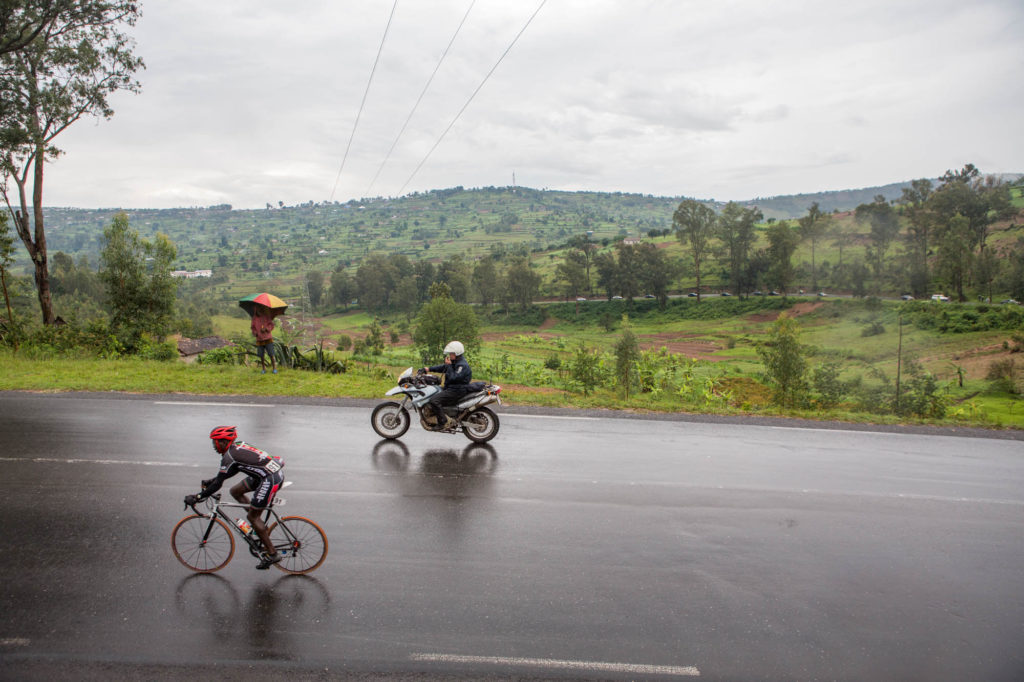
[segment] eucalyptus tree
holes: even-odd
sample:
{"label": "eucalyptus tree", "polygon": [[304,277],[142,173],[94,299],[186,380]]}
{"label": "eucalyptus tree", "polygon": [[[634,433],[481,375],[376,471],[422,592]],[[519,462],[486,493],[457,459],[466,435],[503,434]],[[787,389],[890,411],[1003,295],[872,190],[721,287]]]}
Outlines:
{"label": "eucalyptus tree", "polygon": [[711,242],[715,235],[716,215],[713,209],[692,199],[687,199],[680,203],[673,215],[673,224],[677,237],[684,245],[688,245],[696,279],[697,301],[700,302],[701,286],[701,268],[709,252]]}
{"label": "eucalyptus tree", "polygon": [[868,249],[868,258],[875,275],[875,291],[881,288],[885,272],[885,260],[888,249],[899,234],[899,222],[897,213],[890,203],[881,195],[877,195],[872,203],[859,205],[855,210],[855,221],[869,224],[871,244]]}
{"label": "eucalyptus tree", "polygon": [[810,242],[811,248],[811,264],[812,290],[818,291],[818,285],[815,255],[817,241],[826,234],[831,219],[830,215],[822,213],[817,202],[813,202],[806,215],[798,219],[798,231],[802,240]]}
{"label": "eucalyptus tree", "polygon": [[645,293],[655,296],[661,309],[665,308],[667,304],[669,286],[677,274],[675,264],[666,257],[664,252],[651,243],[645,242],[633,247],[640,266],[639,282]]}
{"label": "eucalyptus tree", "polygon": [[795,271],[792,264],[792,257],[799,243],[799,236],[786,220],[774,222],[768,229],[767,236],[769,243],[767,254],[770,265],[768,273],[769,281],[785,294],[792,284],[795,275]]}
{"label": "eucalyptus tree", "polygon": [[728,202],[718,217],[715,233],[721,245],[718,251],[719,261],[729,274],[729,287],[737,294],[744,293],[744,281],[743,272],[750,258],[757,237],[755,224],[763,220],[763,213],[756,207],[748,208],[734,202]]}
{"label": "eucalyptus tree", "polygon": [[501,285],[498,269],[495,260],[488,255],[479,260],[473,268],[472,283],[481,304],[485,306],[490,306],[497,300]]}
{"label": "eucalyptus tree", "polygon": [[64,12],[75,3],[71,0],[0,0],[0,54],[21,50],[28,46]]}
{"label": "eucalyptus tree", "polygon": [[541,276],[532,269],[528,258],[520,258],[507,269],[505,279],[509,300],[515,303],[523,310],[527,309],[539,295]]}
{"label": "eucalyptus tree", "polygon": [[930,273],[929,258],[935,215],[930,205],[933,188],[932,182],[926,178],[911,181],[911,187],[903,188],[901,197],[898,202],[908,223],[906,240],[909,263],[909,278],[910,292],[917,297],[925,296],[930,289]]}
{"label": "eucalyptus tree", "polygon": [[0,55],[0,188],[18,233],[33,263],[37,294],[44,324],[52,324],[55,320],[50,289],[43,209],[44,164],[57,158],[62,151],[53,144],[59,134],[84,117],[112,118],[114,112],[108,100],[113,93],[123,90],[136,92],[141,88],[134,74],[144,66],[142,60],[133,54],[134,41],[119,29],[125,25],[134,25],[140,14],[139,3],[120,0],[55,1],[18,3],[21,20],[42,28],[26,43]]}

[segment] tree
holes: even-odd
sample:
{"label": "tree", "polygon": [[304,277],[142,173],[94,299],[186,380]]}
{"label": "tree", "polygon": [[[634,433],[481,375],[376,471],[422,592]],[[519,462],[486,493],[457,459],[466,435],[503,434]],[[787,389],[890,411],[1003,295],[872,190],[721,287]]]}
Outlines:
{"label": "tree", "polygon": [[0,213],[0,284],[2,288],[7,314],[8,322],[13,324],[14,320],[10,302],[10,297],[7,282],[7,274],[11,266],[14,262],[14,238],[9,229],[6,214]]}
{"label": "tree", "polygon": [[46,29],[50,29],[52,25],[61,14],[68,11],[72,0],[0,0],[0,54],[21,50],[29,45]]}
{"label": "tree", "polygon": [[637,371],[637,364],[640,358],[640,351],[638,342],[635,335],[632,331],[627,316],[623,314],[622,323],[622,331],[614,349],[616,361],[615,370],[616,381],[625,398],[629,397],[632,387],[640,381]]}
{"label": "tree", "polygon": [[669,262],[664,253],[653,244],[645,242],[634,247],[635,252],[639,266],[639,283],[643,291],[656,297],[659,302],[659,308],[664,309],[667,304],[669,285],[675,276],[675,262]]}
{"label": "tree", "polygon": [[631,302],[640,292],[641,280],[643,276],[643,260],[634,246],[620,242],[615,246],[618,257],[618,265],[617,274],[618,278],[617,287],[618,293]]}
{"label": "tree", "polygon": [[829,215],[821,212],[816,201],[809,207],[807,215],[798,219],[798,229],[801,239],[810,242],[812,259],[811,264],[812,289],[818,291],[818,284],[815,257],[816,242],[826,233],[831,219]]}
{"label": "tree", "polygon": [[714,210],[690,198],[680,203],[673,215],[673,223],[677,237],[683,244],[688,244],[696,278],[697,299],[700,303],[701,285],[701,268],[713,236],[716,219]]}
{"label": "tree", "polygon": [[903,189],[899,203],[908,222],[907,239],[907,248],[909,260],[909,283],[910,293],[917,297],[924,297],[930,289],[929,251],[931,246],[932,229],[935,219],[929,200],[932,193],[932,182],[926,179],[912,180],[911,187]]}
{"label": "tree", "polygon": [[469,301],[471,275],[469,267],[461,253],[456,253],[449,257],[438,266],[435,280],[448,284],[453,299],[458,302],[464,303]]}
{"label": "tree", "polygon": [[324,276],[322,272],[315,270],[307,272],[306,279],[306,287],[311,307],[315,309],[319,306],[323,296],[324,285]]}
{"label": "tree", "polygon": [[724,208],[718,219],[715,232],[721,244],[718,254],[719,261],[729,274],[729,285],[735,294],[745,294],[743,284],[743,270],[749,260],[756,239],[755,224],[763,220],[763,215],[758,208],[746,208],[734,202],[729,202]]}
{"label": "tree", "polygon": [[105,230],[100,275],[106,289],[108,306],[111,312],[111,327],[124,345],[131,349],[136,348],[144,332],[161,338],[168,333],[173,319],[175,299],[178,281],[170,276],[171,267],[176,256],[176,249],[167,236],[158,233],[153,241],[142,239],[136,231],[130,227],[128,216],[120,212]]}
{"label": "tree", "polygon": [[562,263],[556,266],[555,275],[556,281],[565,283],[565,294],[567,298],[576,298],[586,291],[588,278],[585,266],[572,254],[577,252],[570,252]]}
{"label": "tree", "polygon": [[[139,4],[126,0],[80,0],[73,2],[55,0],[56,4],[37,2],[22,4],[23,18],[34,24],[45,21],[45,26],[26,46],[0,55],[0,172],[3,180],[0,190],[35,269],[35,283],[44,325],[55,321],[50,290],[43,208],[44,163],[57,158],[61,152],[54,144],[55,138],[79,119],[89,116],[110,118],[114,115],[107,98],[118,90],[139,91],[139,84],[133,75],[145,65],[132,53],[133,41],[118,29],[122,24],[134,25],[140,13]],[[56,6],[60,7],[48,22],[39,13]]]}
{"label": "tree", "polygon": [[473,269],[472,282],[482,305],[489,306],[494,303],[497,298],[500,286],[499,274],[494,259],[487,255],[479,261]]}
{"label": "tree", "polygon": [[591,267],[594,262],[594,258],[597,253],[598,246],[590,240],[589,236],[586,233],[573,236],[568,242],[569,245],[579,256],[586,273],[586,280],[585,291],[591,292]]}
{"label": "tree", "polygon": [[885,259],[887,251],[899,233],[898,215],[883,195],[877,195],[872,203],[859,205],[855,210],[855,220],[860,223],[867,223],[870,227],[870,234],[871,244],[868,249],[868,259],[875,274],[875,291],[880,290],[885,272]]}
{"label": "tree", "polygon": [[353,296],[354,290],[352,279],[344,269],[338,269],[331,273],[330,279],[329,298],[330,302],[335,305],[347,306]]}
{"label": "tree", "polygon": [[580,386],[585,396],[590,394],[600,383],[600,358],[597,353],[587,348],[581,341],[574,351],[570,366],[570,375]]}
{"label": "tree", "polygon": [[785,221],[778,221],[770,226],[767,233],[769,243],[768,256],[770,267],[768,274],[770,282],[784,293],[788,291],[796,274],[792,265],[792,256],[798,246],[799,238],[794,229]]}
{"label": "tree", "polygon": [[508,294],[511,301],[518,304],[522,310],[526,310],[538,296],[542,277],[532,269],[528,259],[523,258],[518,260],[509,267],[506,276]]}
{"label": "tree", "polygon": [[475,314],[470,305],[457,303],[452,299],[447,284],[438,283],[430,287],[431,300],[422,307],[418,316],[412,336],[422,361],[426,364],[436,360],[442,356],[444,346],[453,339],[463,343],[469,354],[480,348],[479,325]]}
{"label": "tree", "polygon": [[965,246],[970,241],[972,233],[970,221],[967,217],[957,214],[947,221],[940,224],[940,228],[937,232],[937,268],[941,277],[948,283],[961,302],[967,300],[964,292],[965,284],[973,263],[973,251]]}
{"label": "tree", "polygon": [[804,402],[808,385],[807,378],[807,364],[805,356],[805,348],[800,342],[800,331],[797,322],[783,312],[773,325],[768,342],[758,347],[757,351],[765,367],[766,373],[773,390],[773,401],[784,407],[794,407]]}

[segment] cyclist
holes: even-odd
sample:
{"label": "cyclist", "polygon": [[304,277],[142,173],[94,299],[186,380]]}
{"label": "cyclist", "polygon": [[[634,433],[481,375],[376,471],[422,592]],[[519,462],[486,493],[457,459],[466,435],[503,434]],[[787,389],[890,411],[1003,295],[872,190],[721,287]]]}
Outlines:
{"label": "cyclist", "polygon": [[[230,493],[237,502],[249,506],[247,517],[249,522],[267,549],[256,568],[264,570],[281,561],[282,557],[276,550],[271,541],[268,530],[260,518],[262,512],[271,502],[284,480],[281,473],[284,463],[280,457],[272,456],[257,448],[238,440],[236,426],[217,426],[209,433],[215,450],[221,455],[220,470],[214,478],[201,481],[203,489],[199,494],[185,496],[185,504],[194,505],[218,491],[225,480],[239,473],[246,473],[248,477],[231,488]],[[251,504],[245,495],[253,492]]]}

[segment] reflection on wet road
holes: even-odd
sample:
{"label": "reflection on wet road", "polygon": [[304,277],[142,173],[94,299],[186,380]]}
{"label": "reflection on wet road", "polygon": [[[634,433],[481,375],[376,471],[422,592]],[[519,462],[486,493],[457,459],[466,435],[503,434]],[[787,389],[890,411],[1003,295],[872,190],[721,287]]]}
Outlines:
{"label": "reflection on wet road", "polygon": [[[673,679],[697,675],[713,679],[1019,679],[1024,663],[1017,646],[1024,615],[1024,458],[1014,441],[620,419],[586,420],[503,414],[500,437],[484,446],[457,437],[412,430],[400,441],[382,441],[370,430],[368,408],[230,402],[0,394],[0,462],[5,477],[0,661],[10,678],[55,679],[108,672],[148,679],[179,679],[212,665],[243,666],[247,676],[361,674],[529,676],[618,679]],[[256,560],[239,546],[231,563],[216,575],[192,575],[174,559],[168,542],[172,526],[183,516],[181,498],[216,470],[218,459],[205,438],[212,424],[237,424],[244,440],[286,459],[285,515],[307,516],[322,525],[332,546],[326,562],[307,577],[255,570]]]}

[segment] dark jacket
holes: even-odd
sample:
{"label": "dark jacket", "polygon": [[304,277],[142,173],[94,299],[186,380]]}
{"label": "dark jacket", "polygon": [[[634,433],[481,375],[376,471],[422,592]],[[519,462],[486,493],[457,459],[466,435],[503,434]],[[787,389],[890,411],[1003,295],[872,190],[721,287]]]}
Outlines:
{"label": "dark jacket", "polygon": [[445,376],[444,383],[444,388],[449,389],[458,387],[465,390],[472,377],[472,372],[468,363],[463,355],[459,355],[451,364],[442,364],[429,367],[429,371],[434,372],[443,372]]}

